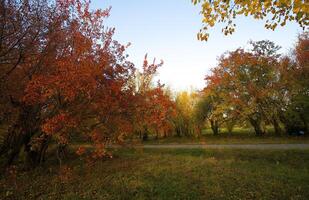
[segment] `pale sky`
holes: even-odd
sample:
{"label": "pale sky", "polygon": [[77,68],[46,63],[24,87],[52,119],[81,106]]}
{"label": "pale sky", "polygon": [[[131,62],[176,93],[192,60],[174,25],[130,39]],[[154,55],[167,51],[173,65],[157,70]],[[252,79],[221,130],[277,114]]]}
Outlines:
{"label": "pale sky", "polygon": [[296,40],[297,34],[302,31],[296,23],[289,23],[283,28],[279,27],[276,31],[266,30],[263,22],[248,18],[242,17],[236,21],[237,26],[234,34],[230,36],[225,36],[221,33],[221,29],[220,25],[214,27],[210,34],[209,42],[202,42],[197,40],[196,35],[201,27],[201,17],[199,13],[200,8],[192,5],[191,0],[92,0],[92,8],[105,8],[112,6],[111,15],[106,22],[107,26],[116,28],[115,39],[123,44],[132,43],[127,52],[131,61],[139,68],[142,64],[144,56],[147,52],[150,61],[155,57],[158,61],[163,60],[164,64],[159,71],[158,77],[161,81],[175,90],[202,89],[205,85],[204,78],[211,68],[216,66],[217,61],[217,57],[226,51],[248,46],[248,41],[252,40],[256,41],[266,39],[272,40],[278,45],[282,46],[282,53],[287,53],[293,46]]}

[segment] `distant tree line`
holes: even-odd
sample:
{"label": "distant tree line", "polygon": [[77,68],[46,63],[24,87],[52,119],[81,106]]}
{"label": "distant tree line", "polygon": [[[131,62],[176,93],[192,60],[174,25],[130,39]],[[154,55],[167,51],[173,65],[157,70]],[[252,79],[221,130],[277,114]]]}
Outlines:
{"label": "distant tree line", "polygon": [[[185,94],[178,95],[176,99],[176,107],[183,108],[183,112],[178,112],[181,116],[181,121],[179,119],[175,130],[187,128],[190,120],[192,125],[198,129],[208,124],[215,135],[219,134],[219,128],[226,127],[230,133],[234,126],[249,123],[254,129],[256,135],[264,135],[266,132],[265,125],[270,125],[274,128],[274,132],[278,135],[285,133],[292,135],[308,134],[309,108],[309,34],[306,32],[300,35],[293,51],[288,55],[282,56],[278,53],[279,47],[272,42],[267,40],[255,42],[250,42],[252,48],[248,50],[239,47],[237,50],[225,53],[219,58],[217,67],[213,68],[211,74],[206,76],[206,87],[200,92],[196,94],[194,106],[188,110],[189,106],[191,100],[187,100],[183,97]],[[180,104],[179,101],[186,101]],[[188,130],[187,133],[192,132]]]}

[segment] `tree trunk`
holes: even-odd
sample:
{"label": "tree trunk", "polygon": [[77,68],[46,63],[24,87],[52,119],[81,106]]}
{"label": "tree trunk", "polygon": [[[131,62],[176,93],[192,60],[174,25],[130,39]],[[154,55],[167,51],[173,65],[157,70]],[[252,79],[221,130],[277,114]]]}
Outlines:
{"label": "tree trunk", "polygon": [[148,139],[148,130],[146,126],[144,129],[143,135],[143,139],[142,137],[143,141],[147,141]]}
{"label": "tree trunk", "polygon": [[307,134],[309,130],[308,129],[308,124],[306,120],[306,117],[302,114],[300,114],[300,118],[303,124],[304,128],[305,135],[306,134]]}
{"label": "tree trunk", "polygon": [[218,135],[219,133],[219,126],[217,121],[215,120],[210,120],[211,125],[211,129],[212,129],[214,135]]}
{"label": "tree trunk", "polygon": [[235,123],[233,121],[228,121],[227,124],[227,128],[229,136],[230,134],[231,136],[235,125]]}
{"label": "tree trunk", "polygon": [[198,124],[195,129],[196,134],[195,134],[197,138],[201,138],[200,137],[202,134],[202,129]]}
{"label": "tree trunk", "polygon": [[159,138],[159,132],[160,131],[156,130],[155,129],[156,135],[155,139],[158,140]]}
{"label": "tree trunk", "polygon": [[251,117],[249,117],[249,120],[255,131],[255,134],[258,136],[264,135],[265,133],[265,132],[262,127],[262,120],[258,117],[255,119]]}
{"label": "tree trunk", "polygon": [[25,148],[27,165],[33,168],[45,162],[45,155],[49,145],[50,137],[48,136],[43,135],[39,136],[40,140],[40,144],[38,144],[36,149],[32,149],[31,141],[25,143]]}
{"label": "tree trunk", "polygon": [[149,133],[145,132],[143,134],[143,141],[147,141],[148,139],[148,134]]}
{"label": "tree trunk", "polygon": [[[22,148],[25,147],[25,150],[27,158],[27,164],[31,164],[32,167],[36,166],[45,159],[37,159],[43,156],[40,154],[45,154],[44,150],[48,144],[43,144],[44,148],[40,148],[44,151],[36,151],[31,148],[32,145],[31,142],[34,136],[40,136],[39,117],[39,107],[35,106],[30,106],[23,104],[19,104],[20,111],[19,116],[17,120],[13,126],[9,129],[3,146],[1,150],[1,154],[6,154],[7,160],[7,165],[11,165],[18,157]],[[45,143],[44,139],[40,142]],[[39,147],[41,146],[39,143]]]}
{"label": "tree trunk", "polygon": [[180,131],[178,127],[176,126],[175,130],[177,138],[178,137],[182,136],[180,135]]}
{"label": "tree trunk", "polygon": [[279,136],[280,134],[281,136],[282,132],[281,128],[279,124],[279,122],[276,117],[273,117],[273,124],[275,132],[275,134]]}
{"label": "tree trunk", "polygon": [[164,136],[164,138],[167,138],[169,134],[168,133],[165,129],[163,132]]}
{"label": "tree trunk", "polygon": [[62,163],[63,159],[67,158],[67,145],[63,144],[59,144],[57,148],[56,155],[59,162],[59,166],[62,167]]}

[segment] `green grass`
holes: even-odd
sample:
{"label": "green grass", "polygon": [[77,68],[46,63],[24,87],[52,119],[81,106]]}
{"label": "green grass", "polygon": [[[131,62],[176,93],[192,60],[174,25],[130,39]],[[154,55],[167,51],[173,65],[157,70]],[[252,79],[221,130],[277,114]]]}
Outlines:
{"label": "green grass", "polygon": [[72,169],[72,174],[68,180],[63,182],[59,182],[58,170],[57,166],[39,168],[30,172],[21,172],[17,175],[16,186],[8,176],[1,177],[0,184],[0,197],[10,199],[281,199],[309,199],[309,150],[282,151],[276,150],[208,150],[199,149],[191,150],[161,150],[121,149],[114,153],[114,159],[99,161],[93,166],[87,167],[77,158],[71,160],[68,164]]}
{"label": "green grass", "polygon": [[285,135],[277,136],[272,132],[272,129],[269,129],[269,133],[263,136],[258,137],[254,135],[254,131],[249,128],[235,128],[231,134],[227,133],[227,129],[222,129],[220,134],[216,136],[212,134],[211,129],[205,129],[202,134],[199,138],[193,137],[180,137],[174,136],[165,138],[157,139],[153,138],[155,137],[150,137],[148,141],[142,142],[145,144],[271,144],[304,143],[309,143],[309,136],[289,136]]}

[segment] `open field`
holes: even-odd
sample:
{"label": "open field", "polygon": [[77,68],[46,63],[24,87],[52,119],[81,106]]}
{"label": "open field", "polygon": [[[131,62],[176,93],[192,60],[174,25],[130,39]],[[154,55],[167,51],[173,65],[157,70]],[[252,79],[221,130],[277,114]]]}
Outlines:
{"label": "open field", "polygon": [[[20,172],[15,181],[8,177],[1,177],[0,186],[0,196],[4,199],[309,199],[309,150],[222,150],[184,149],[135,149],[118,149],[113,154],[115,158],[101,161],[90,167],[83,165],[79,158],[71,158],[68,165],[72,170],[65,178],[60,179],[57,172],[58,166],[53,165],[48,168],[39,168],[30,172]],[[11,180],[15,184],[9,184]]]}

